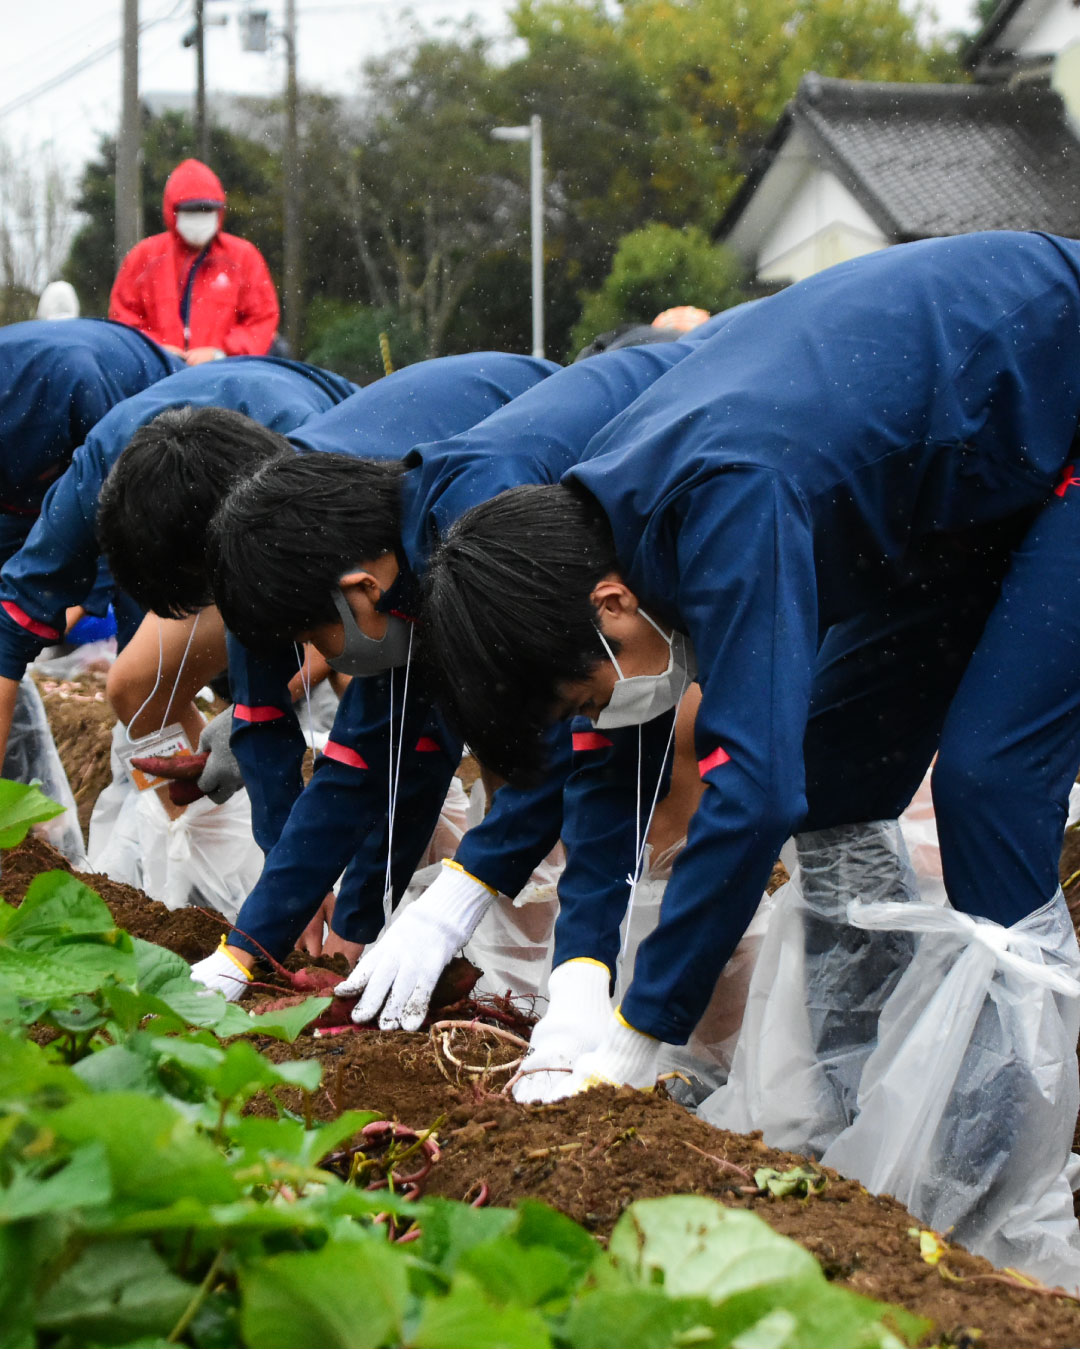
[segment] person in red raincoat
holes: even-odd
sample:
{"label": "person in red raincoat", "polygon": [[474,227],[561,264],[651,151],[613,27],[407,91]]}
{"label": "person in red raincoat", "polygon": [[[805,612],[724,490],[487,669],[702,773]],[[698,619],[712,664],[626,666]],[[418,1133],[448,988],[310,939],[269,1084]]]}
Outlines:
{"label": "person in red raincoat", "polygon": [[215,172],[196,159],[187,159],[174,168],[165,185],[162,208],[167,231],[142,239],[123,259],[110,296],[109,318],[136,328],[192,365],[230,355],[262,355],[268,351],[278,326],[279,309],[275,288],[262,255],[252,243],[221,230],[227,197]]}

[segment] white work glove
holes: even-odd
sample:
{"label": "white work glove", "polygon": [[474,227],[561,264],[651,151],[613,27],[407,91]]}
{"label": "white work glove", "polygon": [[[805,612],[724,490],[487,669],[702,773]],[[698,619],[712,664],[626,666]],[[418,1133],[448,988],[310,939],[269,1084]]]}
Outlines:
{"label": "white work glove", "polygon": [[209,754],[209,759],[196,784],[201,791],[215,803],[219,805],[231,798],[244,784],[239,764],[229,746],[232,726],[232,706],[215,717],[203,730],[198,741],[198,750]]}
{"label": "white work glove", "polygon": [[219,946],[211,955],[191,966],[191,977],[193,981],[204,986],[207,992],[220,992],[229,1002],[236,1001],[244,993],[252,974],[224,948],[227,940],[223,937]]}
{"label": "white work glove", "polygon": [[371,1022],[382,1007],[378,1025],[383,1029],[418,1030],[425,1017],[432,992],[447,963],[466,944],[496,893],[451,861],[444,861],[438,879],[388,927],[376,944],[366,950],[346,981],[336,987],[335,994],[345,997],[362,994],[351,1016],[355,1023]]}
{"label": "white work glove", "polygon": [[579,1058],[570,1077],[567,1096],[605,1083],[617,1086],[625,1085],[639,1089],[651,1089],[656,1081],[658,1057],[662,1042],[629,1026],[616,1009],[602,1029],[602,1038],[596,1048]]}
{"label": "white work glove", "polygon": [[579,1059],[598,1044],[612,1017],[609,992],[610,972],[606,966],[592,959],[578,958],[562,963],[552,971],[549,981],[549,1009],[533,1030],[529,1049],[522,1066],[524,1074],[513,1088],[514,1099],[524,1102],[549,1102],[570,1095],[572,1074],[566,1071],[574,1067]]}

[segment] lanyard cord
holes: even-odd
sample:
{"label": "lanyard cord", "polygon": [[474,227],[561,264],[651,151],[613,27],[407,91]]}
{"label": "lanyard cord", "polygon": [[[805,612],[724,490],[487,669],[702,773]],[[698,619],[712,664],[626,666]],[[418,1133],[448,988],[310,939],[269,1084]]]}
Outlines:
{"label": "lanyard cord", "polygon": [[311,703],[311,670],[307,660],[307,653],[302,644],[294,642],[294,648],[299,662],[298,671],[301,682],[301,686],[305,696],[307,719],[308,745],[314,758],[316,754],[314,736],[313,717]]}
{"label": "lanyard cord", "polygon": [[643,831],[641,824],[642,727],[638,725],[637,794],[635,818],[635,863],[633,872],[626,877],[630,890],[627,907],[624,932],[620,953],[620,963],[625,957],[628,946],[637,887],[641,877],[649,832],[658,802],[666,766],[673,747],[679,709],[689,683],[687,681],[676,704],[647,819]]}
{"label": "lanyard cord", "polygon": [[[132,728],[143,711],[152,700],[160,686],[163,672],[163,635],[162,620],[158,616],[157,621],[158,651],[158,662],[154,685],[144,701],[130,719],[125,732],[128,745],[133,744],[140,738],[132,736]],[[164,730],[168,720],[169,711],[174,700],[200,617],[202,611],[197,611],[185,647],[169,699],[165,706],[162,722],[159,728],[159,733]]]}
{"label": "lanyard cord", "polygon": [[402,694],[396,756],[394,751],[393,714],[394,668],[390,672],[390,687],[388,795],[387,855],[383,901],[385,922],[389,922],[391,916],[393,893],[392,866],[393,862],[393,835],[400,777],[402,752],[405,734],[405,712],[411,664],[411,655],[414,629],[410,626]]}

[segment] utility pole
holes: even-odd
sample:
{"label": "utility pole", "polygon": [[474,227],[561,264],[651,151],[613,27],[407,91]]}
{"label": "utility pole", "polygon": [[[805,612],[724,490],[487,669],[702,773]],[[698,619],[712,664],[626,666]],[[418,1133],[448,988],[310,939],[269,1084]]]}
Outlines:
{"label": "utility pole", "polygon": [[197,157],[205,163],[209,161],[210,152],[209,141],[209,130],[206,113],[205,42],[205,21],[204,8],[205,0],[194,0],[194,39],[196,67],[195,127],[197,152]]}
{"label": "utility pole", "polygon": [[530,117],[530,172],[532,293],[533,355],[540,358],[544,356],[543,247],[543,183],[542,128],[541,117],[535,114]]}
{"label": "utility pole", "polygon": [[285,0],[285,38],[286,50],[283,234],[285,336],[294,354],[298,353],[300,336],[301,278],[300,200],[298,113],[296,1]]}
{"label": "utility pole", "polygon": [[140,136],[138,63],[139,47],[138,0],[124,0],[122,39],[122,96],[121,119],[118,138],[115,183],[115,253],[117,265],[138,241],[143,233],[140,184]]}

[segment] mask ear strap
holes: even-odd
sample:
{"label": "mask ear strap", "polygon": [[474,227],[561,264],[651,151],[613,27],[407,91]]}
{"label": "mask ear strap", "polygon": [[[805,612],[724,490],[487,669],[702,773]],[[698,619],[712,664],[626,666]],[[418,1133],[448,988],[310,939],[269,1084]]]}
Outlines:
{"label": "mask ear strap", "polygon": [[404,680],[401,698],[397,748],[395,757],[393,737],[393,707],[394,669],[390,670],[389,750],[388,777],[387,857],[384,884],[384,922],[389,923],[391,915],[393,895],[392,866],[393,860],[393,836],[401,766],[402,751],[405,733],[405,712],[411,663],[411,654],[414,629],[410,623],[408,649],[406,658]]}
{"label": "mask ear strap", "polygon": [[595,625],[597,634],[614,667],[617,674],[620,679],[625,678],[614,652],[604,634],[598,624]]}

